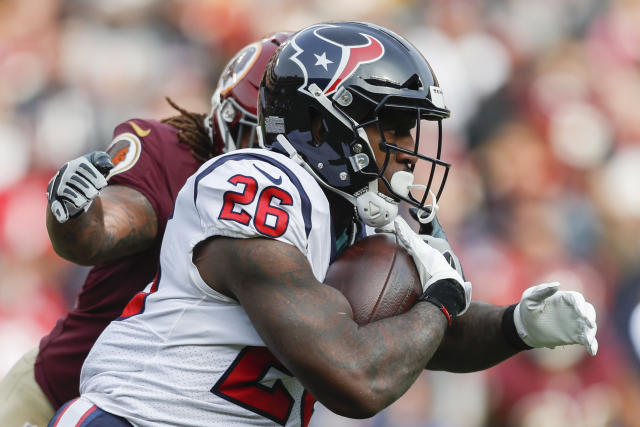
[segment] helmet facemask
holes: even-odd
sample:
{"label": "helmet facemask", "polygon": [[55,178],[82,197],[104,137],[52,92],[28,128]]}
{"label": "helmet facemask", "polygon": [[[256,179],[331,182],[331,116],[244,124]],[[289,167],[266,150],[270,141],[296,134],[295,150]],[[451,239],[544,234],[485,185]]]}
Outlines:
{"label": "helmet facemask", "polygon": [[221,104],[220,108],[217,109],[215,116],[218,126],[221,131],[221,135],[225,148],[225,153],[240,148],[254,148],[257,144],[256,130],[257,124],[257,116],[244,109],[234,98],[228,96]]}
{"label": "helmet facemask", "polygon": [[[430,106],[411,105],[404,96],[401,103],[391,95],[384,96],[380,102],[376,103],[369,97],[355,88],[341,91],[333,97],[333,110],[344,116],[342,122],[350,121],[353,140],[350,145],[354,155],[349,158],[356,173],[362,175],[369,184],[355,195],[360,196],[365,192],[378,192],[378,179],[382,182],[396,203],[402,200],[419,209],[420,222],[430,222],[438,209],[437,202],[441,195],[448,176],[450,164],[441,160],[442,144],[442,119],[448,117],[448,111],[439,111]],[[428,144],[421,144],[421,129],[428,123],[437,125],[437,146],[432,155],[423,154],[426,150]],[[384,176],[393,156],[399,153],[410,156],[414,159],[405,170],[395,172],[390,179]],[[412,135],[413,147],[400,147],[389,141],[385,134],[391,131],[405,136]],[[366,114],[356,106],[349,110],[354,98],[364,101],[369,105],[375,105]],[[364,128],[375,125],[377,140],[371,142]],[[422,182],[414,184],[416,168],[420,163],[419,172],[425,174]],[[372,144],[378,144],[378,158],[381,154],[385,157],[376,159]],[[389,197],[379,192],[380,196],[389,201]],[[372,168],[365,168],[370,163],[378,167]],[[364,118],[357,117],[364,114]]]}
{"label": "helmet facemask", "polygon": [[220,102],[220,96],[217,91],[212,98],[212,108],[205,120],[210,137],[213,141],[214,135],[218,135],[223,144],[223,154],[240,148],[253,148],[258,146],[256,131],[257,125],[257,116],[243,108],[234,98],[230,96]]}

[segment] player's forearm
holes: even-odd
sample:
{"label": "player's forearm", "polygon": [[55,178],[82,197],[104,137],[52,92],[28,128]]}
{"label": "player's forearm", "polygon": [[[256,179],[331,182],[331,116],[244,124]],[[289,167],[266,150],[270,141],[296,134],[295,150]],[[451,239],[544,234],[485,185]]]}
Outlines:
{"label": "player's forearm", "polygon": [[[331,410],[341,415],[354,418],[364,418],[372,416],[396,400],[411,386],[439,345],[446,330],[446,319],[436,306],[426,302],[419,303],[405,314],[388,318],[363,326],[357,325],[348,309],[339,309],[347,304],[343,296],[333,289],[324,285],[325,296],[316,299],[323,302],[322,306],[315,310],[308,308],[299,314],[304,321],[289,325],[287,335],[266,333],[267,340],[273,340],[270,346],[316,398]],[[283,330],[277,323],[266,327],[272,330]],[[308,364],[307,355],[316,355],[310,368]]]}
{"label": "player's forearm", "polygon": [[345,322],[343,331],[335,328],[335,336],[318,346],[317,350],[325,356],[327,375],[329,371],[335,372],[335,381],[339,382],[341,378],[353,378],[353,389],[342,390],[344,394],[336,393],[336,385],[328,385],[321,379],[312,387],[318,394],[318,399],[335,412],[352,417],[370,417],[398,399],[415,381],[440,344],[446,329],[446,319],[437,307],[427,302],[417,304],[405,314],[385,319],[360,327],[354,326],[351,321]]}
{"label": "player's forearm", "polygon": [[438,370],[444,370],[454,372],[471,372],[486,369],[518,353],[506,340],[502,328],[502,317],[506,307],[501,307],[481,302],[474,301],[464,315],[456,319],[445,335],[440,346],[427,365],[427,369]]}
{"label": "player's forearm", "polygon": [[353,418],[369,417],[381,410],[403,394],[415,380],[439,345],[447,326],[446,318],[435,305],[427,302],[419,302],[406,313],[361,326],[354,321],[351,308],[344,295],[337,290],[316,280],[305,258],[295,246],[268,239],[236,239],[217,237],[194,249],[194,261],[206,282],[219,291],[236,297],[245,309],[257,331],[272,352],[301,382],[314,397],[334,412]]}
{"label": "player's forearm", "polygon": [[47,208],[46,221],[47,228],[50,240],[54,249],[58,255],[72,262],[83,265],[91,265],[95,264],[94,260],[100,259],[100,253],[105,244],[105,234],[102,205],[98,196],[94,201],[88,211],[80,215],[70,219],[64,223],[60,223],[56,220],[48,206]]}
{"label": "player's forearm", "polygon": [[136,253],[149,247],[157,235],[157,222],[155,213],[146,198],[135,190],[115,186],[105,188],[103,196],[97,197],[87,211],[61,224],[57,221],[48,207],[46,222],[50,239],[55,250],[60,256],[70,261],[83,265],[94,265]]}
{"label": "player's forearm", "polygon": [[[374,415],[400,397],[414,382],[438,347],[446,329],[446,320],[437,307],[423,301],[404,314],[385,319],[360,327],[353,321],[349,312],[337,311],[332,315],[320,315],[317,322],[311,319],[289,326],[287,334],[261,333],[274,353],[296,376],[315,398],[335,413],[352,418],[366,418]],[[326,302],[326,307],[334,306],[331,295]],[[268,330],[274,326],[265,325]]]}

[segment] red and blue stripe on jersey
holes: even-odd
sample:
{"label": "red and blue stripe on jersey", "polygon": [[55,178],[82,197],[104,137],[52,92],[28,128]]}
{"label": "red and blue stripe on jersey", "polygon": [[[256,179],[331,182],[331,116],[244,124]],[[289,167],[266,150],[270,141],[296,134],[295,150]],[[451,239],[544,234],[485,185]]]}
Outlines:
{"label": "red and blue stripe on jersey", "polygon": [[152,293],[156,292],[158,289],[161,276],[161,271],[160,267],[159,267],[149,292],[142,291],[136,294],[127,305],[126,305],[121,314],[116,320],[122,320],[141,313],[144,312],[147,297]]}

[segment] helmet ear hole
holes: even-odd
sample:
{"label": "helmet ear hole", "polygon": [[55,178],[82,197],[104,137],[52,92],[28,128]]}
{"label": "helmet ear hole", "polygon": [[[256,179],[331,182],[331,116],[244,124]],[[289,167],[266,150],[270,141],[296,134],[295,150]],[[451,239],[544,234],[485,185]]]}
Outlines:
{"label": "helmet ear hole", "polygon": [[311,127],[312,135],[312,140],[313,144],[317,147],[323,142],[325,133],[322,124],[321,118],[317,116],[312,119]]}
{"label": "helmet ear hole", "polygon": [[327,134],[328,130],[322,118],[319,114],[314,114],[311,120],[311,125],[312,137],[313,143],[316,147],[319,146],[326,141]]}

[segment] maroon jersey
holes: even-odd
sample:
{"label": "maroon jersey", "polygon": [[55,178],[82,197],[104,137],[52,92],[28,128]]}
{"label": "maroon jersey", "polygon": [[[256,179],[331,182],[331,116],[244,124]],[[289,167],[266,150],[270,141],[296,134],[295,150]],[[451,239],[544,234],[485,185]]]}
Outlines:
{"label": "maroon jersey", "polygon": [[146,251],[92,267],[78,297],[76,305],[65,317],[60,319],[50,334],[41,340],[39,353],[35,365],[35,379],[56,409],[78,395],[80,371],[87,354],[100,334],[112,320],[118,317],[130,299],[152,281],[157,269],[161,243],[167,221],[172,212],[175,198],[188,177],[196,171],[200,164],[191,154],[188,146],[178,142],[175,128],[156,121],[134,119],[118,126],[114,132],[115,138],[106,151],[111,155],[114,166],[108,178],[109,185],[125,185],[140,192],[149,200],[155,211],[158,223],[158,235],[152,246]]}

